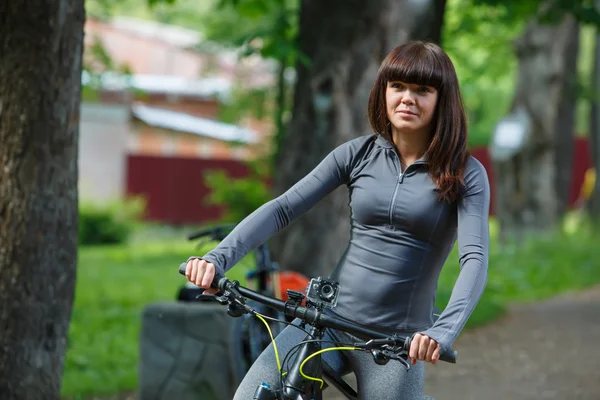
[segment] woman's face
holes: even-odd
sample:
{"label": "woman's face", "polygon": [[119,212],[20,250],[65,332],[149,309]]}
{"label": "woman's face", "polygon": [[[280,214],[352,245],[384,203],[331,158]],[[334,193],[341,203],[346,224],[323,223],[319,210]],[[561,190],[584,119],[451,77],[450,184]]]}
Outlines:
{"label": "woman's face", "polygon": [[407,83],[399,81],[387,82],[386,95],[386,112],[393,129],[402,134],[429,134],[433,118],[438,97],[438,92],[434,87]]}

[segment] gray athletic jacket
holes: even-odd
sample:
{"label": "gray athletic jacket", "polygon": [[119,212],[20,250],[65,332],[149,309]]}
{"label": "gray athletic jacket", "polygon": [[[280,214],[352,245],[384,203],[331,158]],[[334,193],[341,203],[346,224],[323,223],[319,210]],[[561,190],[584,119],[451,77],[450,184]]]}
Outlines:
{"label": "gray athletic jacket", "polygon": [[[202,257],[216,266],[217,272],[222,274],[258,245],[274,235],[343,183],[349,188],[351,216],[351,237],[347,249],[331,275],[341,283],[338,304],[332,311],[341,317],[382,332],[423,333],[439,342],[443,351],[450,347],[464,326],[483,292],[487,279],[489,235],[488,220],[490,193],[486,171],[480,162],[470,156],[464,175],[465,186],[459,199],[454,204],[438,200],[435,186],[427,171],[427,162],[421,159],[401,171],[398,155],[391,143],[381,136],[368,135],[351,140],[334,149],[316,168],[282,195],[262,206],[246,218],[213,250]],[[455,285],[448,305],[434,325],[432,313],[439,274],[457,238],[461,271]]]}

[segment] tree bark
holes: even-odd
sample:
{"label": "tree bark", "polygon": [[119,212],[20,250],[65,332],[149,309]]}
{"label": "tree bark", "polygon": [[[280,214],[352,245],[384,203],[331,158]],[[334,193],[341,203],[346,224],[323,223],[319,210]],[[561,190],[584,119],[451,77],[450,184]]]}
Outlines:
{"label": "tree bark", "polygon": [[40,0],[27,2],[9,1],[0,2],[0,182],[0,397],[4,400],[50,400],[59,398],[65,352],[76,277],[78,212],[77,177],[78,136],[83,28],[85,17],[83,0]]}
{"label": "tree bark", "polygon": [[[592,83],[594,91],[594,97],[591,103],[590,116],[590,150],[596,175],[595,186],[591,197],[587,204],[587,208],[593,221],[596,226],[600,225],[600,180],[598,177],[598,171],[600,171],[600,35],[597,27],[594,49],[594,62],[592,79]],[[600,1],[596,0],[596,4],[600,7]]]}
{"label": "tree bark", "polygon": [[568,210],[573,171],[573,163],[575,136],[575,125],[577,96],[577,63],[579,52],[580,33],[579,24],[572,22],[565,33],[564,72],[562,82],[562,94],[559,100],[557,113],[554,118],[556,122],[556,139],[555,143],[556,163],[556,187],[558,206],[558,219],[562,218]]}
{"label": "tree bark", "polygon": [[566,192],[571,177],[574,102],[575,61],[571,59],[576,52],[578,25],[573,17],[567,15],[558,25],[548,25],[532,21],[528,23],[523,34],[515,43],[515,49],[519,63],[517,87],[512,111],[523,110],[531,122],[530,136],[521,150],[511,160],[494,162],[496,181],[496,210],[503,238],[520,236],[529,232],[540,232],[550,230],[557,225],[561,212],[566,206]]}
{"label": "tree bark", "polygon": [[[369,93],[381,61],[389,51],[409,38],[417,20],[410,7],[416,1],[372,0],[368,1],[360,0],[303,0],[301,4],[299,27],[299,50],[313,62],[310,66],[299,64],[294,95],[293,116],[288,128],[276,171],[275,182],[276,194],[282,193],[315,167],[335,146],[359,136],[372,133],[366,113]],[[327,274],[333,269],[346,247],[349,239],[349,213],[347,188],[343,187],[335,191],[273,240],[272,249],[283,268],[300,271],[311,276]],[[437,33],[437,26],[430,26]]]}
{"label": "tree bark", "polygon": [[447,0],[410,0],[409,2],[412,6],[414,18],[418,23],[414,24],[410,35],[412,38],[434,42],[442,46],[442,35],[445,9]]}

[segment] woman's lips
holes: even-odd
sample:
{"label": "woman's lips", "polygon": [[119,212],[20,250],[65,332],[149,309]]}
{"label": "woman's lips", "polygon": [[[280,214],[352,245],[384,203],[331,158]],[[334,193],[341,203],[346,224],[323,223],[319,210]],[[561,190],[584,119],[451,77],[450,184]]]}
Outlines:
{"label": "woman's lips", "polygon": [[416,114],[410,111],[406,110],[400,110],[397,112],[403,115],[406,115],[415,116]]}

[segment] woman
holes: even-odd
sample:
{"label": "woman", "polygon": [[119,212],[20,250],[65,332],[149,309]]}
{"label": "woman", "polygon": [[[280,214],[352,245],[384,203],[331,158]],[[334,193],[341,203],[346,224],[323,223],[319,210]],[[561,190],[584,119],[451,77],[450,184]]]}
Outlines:
{"label": "woman", "polygon": [[[391,51],[381,65],[370,95],[368,113],[375,134],[356,138],[337,147],[310,173],[281,196],[264,205],[249,216],[215,249],[201,258],[192,257],[188,260],[186,274],[189,280],[208,289],[216,270],[221,275],[260,243],[268,239],[340,185],[349,187],[351,215],[351,241],[332,275],[340,284],[338,303],[330,312],[359,324],[382,332],[414,335],[409,354],[413,366],[408,371],[399,363],[389,363],[382,367],[375,365],[370,354],[363,352],[328,352],[323,355],[324,361],[341,373],[352,371],[356,374],[359,394],[362,399],[420,399],[423,392],[424,362],[436,363],[441,352],[451,347],[481,296],[487,279],[489,232],[488,225],[489,185],[484,167],[467,153],[467,124],[457,78],[452,62],[438,45],[417,41],[399,46]],[[461,270],[448,305],[435,324],[432,317],[438,276],[457,238]],[[276,386],[278,375],[273,351],[270,347],[257,360],[238,389],[235,399],[250,399],[260,381],[266,381]],[[276,339],[282,355],[302,338],[302,332],[289,326]],[[348,334],[329,330],[327,339],[342,343],[354,341]]]}

